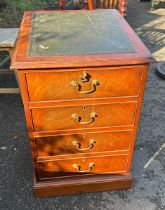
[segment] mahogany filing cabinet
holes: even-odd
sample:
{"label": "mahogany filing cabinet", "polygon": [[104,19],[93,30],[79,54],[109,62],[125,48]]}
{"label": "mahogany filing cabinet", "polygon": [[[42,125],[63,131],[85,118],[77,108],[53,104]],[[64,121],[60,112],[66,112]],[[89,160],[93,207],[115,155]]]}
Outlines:
{"label": "mahogany filing cabinet", "polygon": [[149,64],[154,61],[150,53],[117,10],[104,10],[84,11],[48,11],[26,12],[22,21],[12,62],[11,69],[18,69],[18,74],[25,112],[31,147],[35,175],[33,188],[35,196],[39,197],[97,191],[120,189],[129,189],[132,185],[132,177],[130,171],[131,163],[138,124]]}

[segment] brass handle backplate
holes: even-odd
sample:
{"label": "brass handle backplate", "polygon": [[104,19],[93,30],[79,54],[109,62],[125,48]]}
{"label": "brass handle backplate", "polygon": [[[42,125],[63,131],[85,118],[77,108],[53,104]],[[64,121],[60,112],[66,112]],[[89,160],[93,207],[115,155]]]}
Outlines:
{"label": "brass handle backplate", "polygon": [[79,123],[80,124],[89,124],[95,121],[95,117],[97,116],[96,112],[92,112],[90,115],[90,120],[86,122],[81,122],[81,117],[79,115],[75,114],[75,113],[71,115],[72,119],[73,119]]}
{"label": "brass handle backplate", "polygon": [[92,148],[93,148],[93,147],[96,142],[94,139],[90,139],[89,142],[89,147],[85,148],[80,148],[81,146],[81,144],[77,141],[76,140],[71,143],[75,146],[76,146],[76,149],[81,151],[88,150]]}
{"label": "brass handle backplate", "polygon": [[[73,80],[72,82],[71,80],[71,85],[75,88],[78,93],[82,94],[86,94],[94,92],[96,90],[96,86],[99,85],[99,81],[97,80],[93,80],[91,85],[91,89],[86,91],[80,91],[81,87],[81,85],[79,85],[77,81]],[[84,80],[85,82],[85,79]]]}
{"label": "brass handle backplate", "polygon": [[84,72],[82,76],[81,75],[80,79],[82,83],[87,82],[89,81],[89,77],[88,73]]}
{"label": "brass handle backplate", "polygon": [[77,172],[82,173],[88,172],[92,170],[95,164],[92,162],[89,163],[89,168],[85,170],[81,170],[81,165],[80,167],[79,165],[75,163],[71,166],[75,169],[76,169]]}

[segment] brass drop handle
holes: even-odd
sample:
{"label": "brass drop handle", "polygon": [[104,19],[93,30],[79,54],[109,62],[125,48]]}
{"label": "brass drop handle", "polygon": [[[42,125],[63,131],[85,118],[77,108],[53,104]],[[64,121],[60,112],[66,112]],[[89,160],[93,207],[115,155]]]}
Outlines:
{"label": "brass drop handle", "polygon": [[96,90],[96,86],[99,85],[99,81],[97,80],[93,80],[91,85],[91,89],[86,91],[80,91],[81,87],[77,82],[78,81],[73,81],[75,80],[71,81],[71,85],[75,88],[78,93],[82,94],[86,94],[94,92]]}
{"label": "brass drop handle", "polygon": [[80,148],[81,146],[81,144],[77,141],[76,140],[71,143],[75,146],[76,146],[76,149],[81,151],[88,150],[92,148],[93,148],[94,144],[96,143],[95,139],[90,139],[89,142],[89,147],[85,148]]}
{"label": "brass drop handle", "polygon": [[80,170],[81,168],[82,167],[77,164],[76,163],[72,165],[73,168],[77,170],[77,172],[82,173],[88,172],[92,170],[95,164],[92,162],[89,163],[89,168],[85,170]]}
{"label": "brass drop handle", "polygon": [[80,124],[89,124],[95,121],[95,117],[97,116],[96,112],[92,112],[90,115],[90,120],[86,122],[81,122],[81,117],[76,114],[75,113],[71,115],[72,119],[73,119],[79,123]]}

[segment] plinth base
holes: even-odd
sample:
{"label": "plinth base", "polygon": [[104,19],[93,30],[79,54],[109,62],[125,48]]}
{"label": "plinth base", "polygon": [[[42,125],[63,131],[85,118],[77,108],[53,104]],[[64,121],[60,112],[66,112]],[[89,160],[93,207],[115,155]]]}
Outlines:
{"label": "plinth base", "polygon": [[36,180],[34,180],[34,184],[33,188],[34,194],[36,197],[40,197],[55,196],[60,195],[75,194],[89,192],[105,191],[112,190],[116,190],[127,189],[132,187],[132,176],[129,174],[125,175],[94,175],[76,178],[77,177],[70,179],[57,179],[53,181],[44,181],[36,182]]}

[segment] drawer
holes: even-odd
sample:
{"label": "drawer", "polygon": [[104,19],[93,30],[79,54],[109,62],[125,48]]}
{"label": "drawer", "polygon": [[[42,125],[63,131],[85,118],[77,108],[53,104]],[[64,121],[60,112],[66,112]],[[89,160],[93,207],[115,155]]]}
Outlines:
{"label": "drawer", "polygon": [[105,104],[91,105],[77,106],[55,107],[39,108],[35,108],[31,110],[33,119],[34,131],[49,131],[54,130],[77,129],[86,128],[105,127],[118,126],[133,125],[137,106],[137,102],[129,102],[125,103],[117,103]]}
{"label": "drawer", "polygon": [[38,162],[38,163],[40,178],[40,179],[51,178],[66,176],[73,176],[85,174],[104,174],[108,173],[117,174],[121,174],[126,173],[127,169],[127,162],[128,156],[126,155],[118,155],[114,156],[98,156],[86,157],[67,159],[57,160]]}
{"label": "drawer", "polygon": [[85,99],[96,98],[120,97],[131,96],[138,96],[142,77],[142,66],[132,66],[134,67],[108,68],[95,68],[96,70],[87,69],[81,70],[73,70],[59,71],[55,70],[47,71],[40,71],[30,72],[26,73],[26,79],[28,88],[29,96],[29,100],[32,102],[38,101],[61,100]]}
{"label": "drawer", "polygon": [[36,142],[38,154],[38,157],[50,156],[63,155],[71,154],[88,153],[99,152],[108,151],[129,150],[132,132],[130,131],[116,131],[114,132],[105,132],[87,133],[67,135],[62,135],[47,137],[36,138]]}

